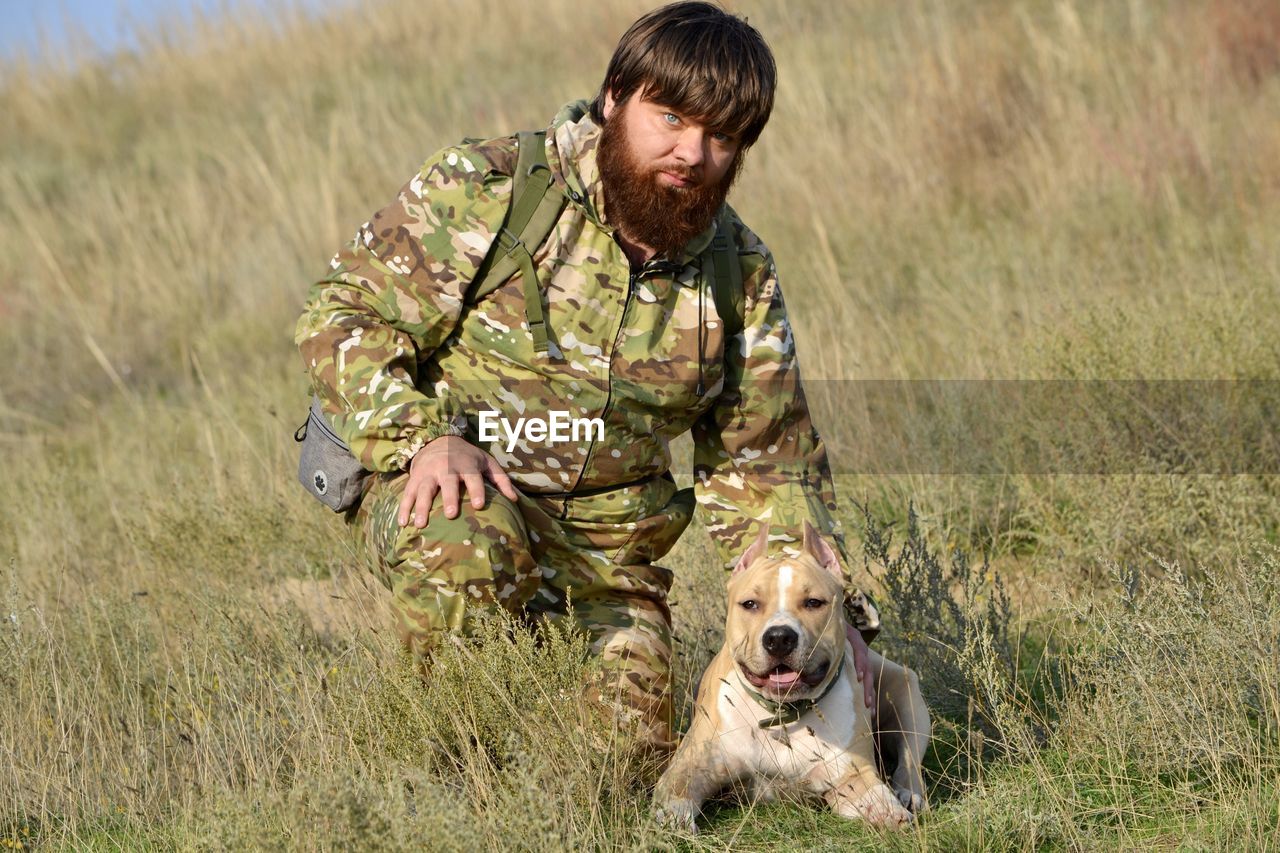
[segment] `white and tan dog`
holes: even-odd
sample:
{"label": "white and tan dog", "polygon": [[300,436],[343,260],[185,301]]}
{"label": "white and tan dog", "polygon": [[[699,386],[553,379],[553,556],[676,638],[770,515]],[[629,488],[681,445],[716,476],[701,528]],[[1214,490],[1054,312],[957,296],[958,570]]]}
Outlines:
{"label": "white and tan dog", "polygon": [[[873,722],[855,673],[852,648],[846,636],[841,568],[831,547],[806,523],[800,558],[767,557],[767,529],[739,560],[728,583],[729,603],[724,645],[702,676],[692,724],[656,788],[655,801],[661,822],[681,824],[691,832],[704,800],[732,783],[749,783],[760,797],[770,798],[785,789],[821,796],[841,815],[888,827],[906,823],[926,805],[920,764],[932,727],[914,673],[872,652],[870,670],[877,686],[877,724]],[[887,784],[877,770],[876,738],[888,760],[897,761]]]}

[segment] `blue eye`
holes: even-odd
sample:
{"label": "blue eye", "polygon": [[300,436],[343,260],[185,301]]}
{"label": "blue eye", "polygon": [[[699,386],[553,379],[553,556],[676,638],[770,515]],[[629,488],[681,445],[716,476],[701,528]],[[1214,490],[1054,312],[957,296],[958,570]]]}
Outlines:
{"label": "blue eye", "polygon": [[679,118],[675,114],[667,112],[662,114],[663,119],[669,124],[675,125],[679,123]]}

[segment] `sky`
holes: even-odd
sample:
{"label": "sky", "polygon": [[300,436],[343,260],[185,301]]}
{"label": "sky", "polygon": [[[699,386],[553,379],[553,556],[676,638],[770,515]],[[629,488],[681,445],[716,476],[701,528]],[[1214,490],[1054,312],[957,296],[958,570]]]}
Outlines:
{"label": "sky", "polygon": [[[135,46],[129,35],[139,25],[145,27],[167,19],[188,17],[197,9],[212,12],[224,7],[246,5],[267,8],[278,4],[280,0],[0,0],[0,58],[11,59],[26,54],[34,54],[43,37],[55,50],[70,47],[70,31],[65,22],[71,21],[89,37],[95,51],[105,53]],[[301,0],[301,5],[308,8],[320,8],[333,4],[335,0]]]}

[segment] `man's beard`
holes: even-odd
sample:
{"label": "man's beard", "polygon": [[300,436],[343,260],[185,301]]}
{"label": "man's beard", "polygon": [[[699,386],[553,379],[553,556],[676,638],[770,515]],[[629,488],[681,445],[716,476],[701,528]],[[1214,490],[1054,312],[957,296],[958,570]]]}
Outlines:
{"label": "man's beard", "polygon": [[671,256],[709,226],[723,203],[737,175],[742,159],[740,151],[735,154],[733,162],[723,179],[714,185],[696,184],[680,188],[662,182],[658,173],[664,171],[691,181],[694,171],[678,164],[653,168],[637,162],[630,148],[623,121],[624,104],[605,122],[597,154],[597,164],[604,187],[607,220],[629,239],[652,249],[660,256]]}

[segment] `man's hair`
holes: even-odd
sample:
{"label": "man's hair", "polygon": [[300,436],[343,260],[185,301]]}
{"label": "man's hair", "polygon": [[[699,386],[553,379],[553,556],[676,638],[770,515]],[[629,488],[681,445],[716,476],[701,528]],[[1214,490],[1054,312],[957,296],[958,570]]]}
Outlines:
{"label": "man's hair", "polygon": [[622,36],[609,63],[601,88],[589,109],[594,120],[602,126],[605,95],[611,92],[616,103],[622,103],[638,91],[645,99],[665,105],[707,126],[739,137],[744,148],[756,141],[771,115],[776,85],[776,67],[772,53],[760,33],[746,22],[709,2],[678,2],[656,9],[637,20]]}

